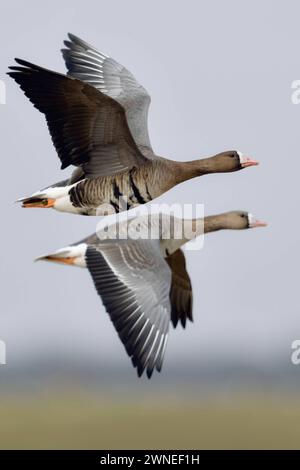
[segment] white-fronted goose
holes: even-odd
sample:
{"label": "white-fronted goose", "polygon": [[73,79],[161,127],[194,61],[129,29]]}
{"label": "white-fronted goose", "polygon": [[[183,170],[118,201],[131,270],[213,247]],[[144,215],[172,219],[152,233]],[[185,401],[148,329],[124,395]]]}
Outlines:
{"label": "white-fronted goose", "polygon": [[177,162],[155,155],[151,147],[148,134],[147,117],[150,97],[144,88],[138,83],[130,72],[111,58],[99,52],[91,46],[73,35],[69,35],[70,41],[65,42],[67,47],[63,52],[68,70],[68,76],[48,70],[20,59],[15,59],[19,66],[13,66],[8,74],[17,82],[30,100],[39,111],[45,114],[50,134],[62,164],[62,170],[72,164],[77,167],[70,178],[35,193],[29,197],[19,199],[25,207],[53,208],[60,211],[88,215],[102,215],[118,212],[150,201],[180,183],[192,178],[206,174],[236,171],[258,163],[236,151],[227,151],[209,158],[187,162]]}
{"label": "white-fronted goose", "polygon": [[[132,239],[115,240],[107,239],[107,232],[99,232],[75,244],[59,250],[54,253],[38,258],[45,260],[88,268],[95,286],[127,352],[140,377],[145,369],[150,378],[154,369],[161,370],[168,334],[170,319],[175,327],[180,320],[184,328],[187,320],[192,320],[192,287],[186,267],[184,253],[180,248],[188,238],[174,239],[165,239],[166,232],[160,218],[155,218],[151,215],[151,220],[144,217],[140,219],[134,218],[132,222],[152,228],[155,224],[161,226],[156,239]],[[246,212],[237,211],[206,217],[202,219],[186,220],[171,218],[173,230],[167,233],[174,233],[176,224],[181,227],[183,223],[190,222],[195,237],[201,233],[207,233],[223,229],[243,229],[267,225]],[[118,233],[127,225],[126,221],[119,224]]]}

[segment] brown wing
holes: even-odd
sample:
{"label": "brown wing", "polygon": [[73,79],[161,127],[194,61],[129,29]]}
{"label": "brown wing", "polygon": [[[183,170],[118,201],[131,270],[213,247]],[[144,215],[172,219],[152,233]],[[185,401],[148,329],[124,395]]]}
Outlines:
{"label": "brown wing", "polygon": [[189,275],[186,268],[185,256],[181,248],[166,258],[166,260],[172,272],[172,280],[170,292],[171,310],[171,320],[175,329],[179,320],[182,325],[185,329],[187,319],[193,322],[192,309],[193,300],[192,291],[192,287]]}
{"label": "brown wing", "polygon": [[83,168],[86,177],[90,177],[114,174],[145,163],[147,159],[137,147],[129,129],[123,107],[113,99],[88,84],[81,81],[40,67],[20,59],[15,59],[20,66],[9,67],[12,71],[8,73],[18,83],[25,94],[39,111],[45,114],[51,136],[59,157],[62,163],[61,168],[63,169],[72,164]]}

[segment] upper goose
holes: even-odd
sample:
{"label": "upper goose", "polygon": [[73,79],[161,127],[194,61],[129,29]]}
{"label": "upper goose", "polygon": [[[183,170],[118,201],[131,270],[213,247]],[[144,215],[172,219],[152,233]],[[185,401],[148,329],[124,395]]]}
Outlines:
{"label": "upper goose", "polygon": [[[187,319],[192,320],[192,287],[186,268],[184,252],[179,248],[188,241],[186,237],[174,238],[174,234],[188,222],[189,239],[203,233],[207,233],[223,229],[242,229],[267,225],[245,212],[235,211],[203,218],[190,220],[174,218],[166,219],[167,224],[161,222],[165,220],[157,215],[139,217],[111,226],[109,232],[103,230],[79,242],[38,259],[80,266],[87,267],[93,279],[95,286],[127,352],[137,370],[139,377],[145,369],[149,378],[152,374],[154,369],[161,370],[168,334],[170,319],[175,328],[179,319],[184,327]],[[126,239],[114,239],[116,234],[121,238],[130,235],[132,229],[142,235],[138,240],[136,236]],[[149,229],[156,234],[156,239],[143,239],[144,235],[149,235]],[[159,230],[153,231],[157,226]]]}
{"label": "upper goose", "polygon": [[130,72],[111,58],[99,52],[91,46],[73,35],[69,35],[70,41],[65,42],[67,48],[62,51],[69,71],[67,76],[48,70],[20,59],[15,59],[19,66],[13,66],[8,74],[14,78],[37,109],[45,114],[51,136],[61,162],[62,170],[72,164],[77,167],[71,177],[20,200],[24,207],[33,207],[52,208],[61,211],[87,215],[103,215],[128,209],[134,206],[148,202],[180,183],[194,177],[210,173],[229,172],[257,164],[258,163],[236,151],[227,151],[210,158],[188,162],[177,162],[154,155],[148,136],[147,117],[150,97],[144,88],[138,83]]}

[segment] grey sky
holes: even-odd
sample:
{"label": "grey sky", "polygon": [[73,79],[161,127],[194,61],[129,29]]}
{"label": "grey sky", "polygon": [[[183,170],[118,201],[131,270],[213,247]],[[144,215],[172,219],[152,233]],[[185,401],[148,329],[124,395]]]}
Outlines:
{"label": "grey sky", "polygon": [[79,355],[104,363],[117,360],[130,370],[130,363],[93,287],[87,271],[43,263],[32,263],[36,256],[81,239],[94,230],[97,219],[58,213],[50,210],[23,210],[13,201],[63,177],[43,116],[32,106],[18,87],[5,73],[15,57],[20,57],[61,72],[65,71],[60,49],[68,31],[81,37],[126,66],[148,90],[152,98],[149,121],[150,138],[157,154],[180,160],[188,160],[230,149],[237,149],[261,162],[261,166],[228,175],[211,175],[185,183],[160,198],[164,202],[204,202],[206,214],[236,209],[248,210],[269,222],[269,228],[237,232],[223,232],[207,236],[202,253],[187,252],[187,262],[194,289],[194,325],[188,325],[186,331],[171,331],[165,365],[179,363],[183,366],[191,359],[204,361],[209,358],[258,362],[266,360],[290,363],[291,341],[300,336],[299,305],[299,192],[300,146],[299,137],[300,107],[291,103],[291,82],[300,78],[300,4],[296,1],[173,1],[91,1],[37,2],[30,0],[23,4],[12,0],[1,6],[1,45],[0,78],[5,80],[7,87],[7,105],[0,105],[2,174],[1,183],[1,217],[2,221],[0,338],[6,341],[9,361],[19,363],[25,358],[56,353],[62,357]]}

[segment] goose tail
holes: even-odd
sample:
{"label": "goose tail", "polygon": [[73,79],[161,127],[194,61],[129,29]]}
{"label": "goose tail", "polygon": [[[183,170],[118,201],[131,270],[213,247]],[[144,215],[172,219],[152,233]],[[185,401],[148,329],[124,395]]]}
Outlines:
{"label": "goose tail", "polygon": [[34,260],[37,261],[48,261],[57,263],[62,264],[73,265],[81,267],[86,267],[86,262],[85,255],[87,248],[87,243],[78,243],[80,244],[70,246],[57,250],[52,253],[40,256]]}
{"label": "goose tail", "polygon": [[22,208],[49,208],[53,207],[55,203],[55,199],[53,198],[48,198],[45,193],[44,195],[39,195],[27,197],[20,198],[15,202],[22,203]]}
{"label": "goose tail", "polygon": [[22,207],[27,208],[50,208],[56,206],[57,199],[61,199],[66,197],[72,185],[68,185],[62,186],[55,185],[36,192],[29,196],[19,198],[16,202],[18,203],[22,203]]}

